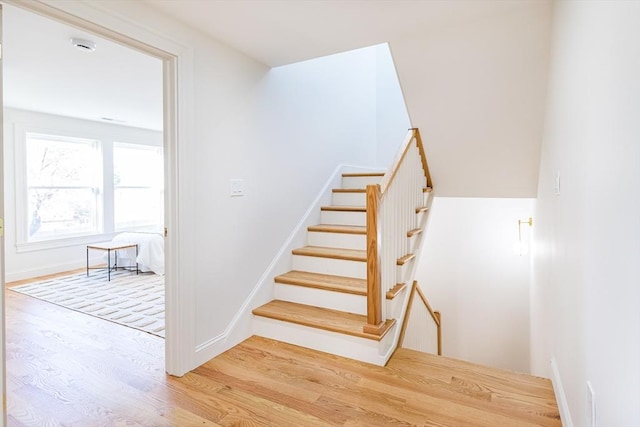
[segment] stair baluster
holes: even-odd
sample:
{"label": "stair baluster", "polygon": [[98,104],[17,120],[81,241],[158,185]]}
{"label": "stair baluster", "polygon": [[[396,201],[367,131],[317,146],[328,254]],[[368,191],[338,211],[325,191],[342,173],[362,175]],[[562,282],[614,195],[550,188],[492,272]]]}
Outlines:
{"label": "stair baluster", "polygon": [[410,129],[393,164],[385,174],[380,184],[367,186],[367,323],[363,330],[369,333],[383,333],[384,319],[387,319],[386,307],[384,295],[400,282],[410,283],[413,278],[414,262],[413,251],[407,233],[419,227],[419,215],[424,212],[424,190],[433,187],[420,134],[418,129]]}

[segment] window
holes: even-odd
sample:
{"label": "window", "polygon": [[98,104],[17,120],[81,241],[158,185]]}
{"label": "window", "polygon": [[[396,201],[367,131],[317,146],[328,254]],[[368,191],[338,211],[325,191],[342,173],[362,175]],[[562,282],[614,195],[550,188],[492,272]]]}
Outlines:
{"label": "window", "polygon": [[23,252],[77,245],[98,239],[109,240],[115,232],[127,230],[162,232],[164,216],[164,164],[162,146],[153,145],[161,143],[161,133],[131,131],[131,140],[141,143],[121,143],[113,141],[110,131],[76,130],[61,131],[45,128],[27,127],[15,124],[16,246],[18,252]]}
{"label": "window", "polygon": [[27,241],[37,241],[75,235],[95,233],[99,231],[98,211],[99,179],[101,173],[99,147],[98,141],[44,135],[32,133],[26,133],[26,144],[27,226]]}
{"label": "window", "polygon": [[115,143],[113,148],[114,210],[114,223],[116,231],[133,228],[147,227],[157,230],[162,229],[164,208],[163,193],[163,154],[161,148],[151,146]]}

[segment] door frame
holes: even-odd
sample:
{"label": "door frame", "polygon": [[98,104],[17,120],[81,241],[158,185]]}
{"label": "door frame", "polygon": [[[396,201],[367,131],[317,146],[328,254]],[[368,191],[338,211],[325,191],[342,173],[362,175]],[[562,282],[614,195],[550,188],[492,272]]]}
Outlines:
{"label": "door frame", "polygon": [[[2,397],[2,405],[0,408],[0,427],[6,426],[7,399],[6,398],[6,361],[5,306],[5,255],[4,220],[5,216],[4,195],[4,108],[0,108],[0,193],[2,197],[0,197],[0,237],[0,287],[1,285],[0,297],[0,389]],[[3,62],[4,60],[2,51],[3,43],[3,5],[0,0],[0,102],[4,107],[3,86]]]}
{"label": "door frame", "polygon": [[[181,376],[193,368],[195,344],[195,305],[194,272],[189,261],[191,254],[185,241],[190,234],[180,219],[184,198],[190,194],[182,176],[189,170],[189,150],[184,141],[189,141],[191,129],[189,117],[193,117],[193,86],[189,76],[193,76],[193,49],[122,15],[102,4],[79,1],[63,2],[48,0],[0,0],[0,2],[21,8],[110,40],[162,60],[163,64],[163,124],[165,187],[165,315],[166,328],[165,349],[165,371],[172,375]],[[2,370],[5,366],[4,347],[5,338],[3,334],[2,339]],[[3,292],[1,316],[4,321],[4,296]],[[4,238],[0,252],[4,254]],[[2,376],[2,387],[6,378]]]}

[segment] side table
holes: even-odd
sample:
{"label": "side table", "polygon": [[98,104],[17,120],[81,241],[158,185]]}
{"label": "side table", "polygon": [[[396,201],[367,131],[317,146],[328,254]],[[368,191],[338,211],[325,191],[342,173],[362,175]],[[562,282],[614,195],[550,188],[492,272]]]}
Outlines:
{"label": "side table", "polygon": [[[107,243],[102,243],[87,245],[86,253],[87,265],[87,278],[89,275],[89,269],[102,269],[102,267],[89,267],[89,251],[92,250],[107,251],[107,260],[108,280],[110,282],[110,274],[112,270],[111,263],[111,253],[114,252],[114,263],[113,270],[118,270],[118,261],[117,250],[124,249],[135,248],[136,252],[136,259],[135,270],[137,275],[139,272],[137,260],[138,252],[138,244],[115,244],[111,242],[105,242]],[[129,266],[120,267],[124,269],[130,268],[133,269],[133,265]]]}

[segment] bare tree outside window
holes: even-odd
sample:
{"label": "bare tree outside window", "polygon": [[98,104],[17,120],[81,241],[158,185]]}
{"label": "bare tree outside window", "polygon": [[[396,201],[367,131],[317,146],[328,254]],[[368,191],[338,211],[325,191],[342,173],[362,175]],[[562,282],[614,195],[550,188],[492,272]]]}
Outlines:
{"label": "bare tree outside window", "polygon": [[98,146],[96,141],[70,139],[34,134],[27,134],[26,154],[27,168],[28,222],[28,240],[33,241],[63,236],[96,232],[98,227],[97,214],[97,178],[100,174]]}

